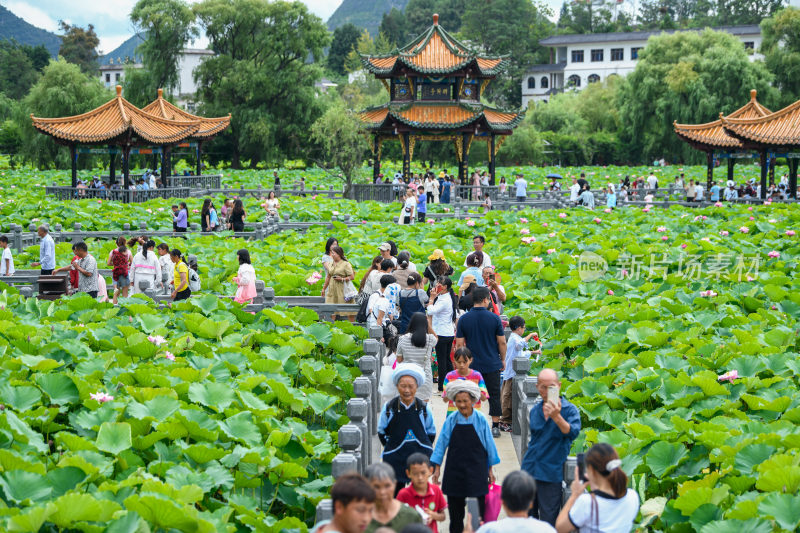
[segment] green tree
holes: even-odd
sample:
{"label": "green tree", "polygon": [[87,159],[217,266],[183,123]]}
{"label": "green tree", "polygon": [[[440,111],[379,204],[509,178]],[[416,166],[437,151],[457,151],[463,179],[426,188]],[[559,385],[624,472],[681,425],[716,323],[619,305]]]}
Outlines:
{"label": "green tree", "polygon": [[205,114],[217,116],[232,113],[231,127],[221,136],[219,147],[231,154],[233,168],[239,168],[242,160],[249,159],[252,167],[260,160],[279,161],[284,157],[302,157],[307,149],[305,140],[310,127],[323,111],[314,86],[323,74],[318,65],[306,60],[310,57],[317,61],[322,57],[323,48],[329,44],[329,35],[323,23],[300,2],[257,0],[205,0],[192,6],[216,56],[207,59],[194,71]]}
{"label": "green tree", "polygon": [[21,153],[25,159],[43,168],[64,168],[69,165],[69,153],[64,146],[56,144],[51,137],[40,133],[33,128],[30,118],[30,114],[41,117],[61,117],[82,114],[108,101],[112,94],[104,88],[97,77],[83,74],[78,66],[60,57],[58,61],[52,61],[44,69],[41,77],[18,107],[15,118],[18,125],[21,138]]}
{"label": "green tree", "polygon": [[770,84],[772,77],[762,62],[751,62],[740,41],[730,34],[707,29],[702,32],[691,32],[651,37],[646,48],[640,52],[636,69],[628,75],[618,95],[618,105],[621,129],[620,137],[632,160],[647,161],[662,157],[685,161],[698,159],[698,153],[674,135],[672,121],[682,123],[702,123],[715,120],[720,112],[729,113],[747,101],[749,89],[758,89],[760,101],[769,107],[776,98],[775,90]]}
{"label": "green tree", "polygon": [[761,24],[764,39],[761,46],[761,51],[764,55],[767,68],[774,74],[775,86],[781,91],[782,104],[788,104],[800,98],[800,9],[789,7],[779,12],[773,17],[765,19]]}
{"label": "green tree", "polygon": [[147,37],[137,48],[143,59],[143,71],[129,78],[127,72],[125,82],[126,98],[136,105],[144,106],[154,99],[158,88],[163,88],[168,95],[173,94],[179,87],[178,63],[181,52],[187,42],[199,34],[195,24],[195,16],[188,4],[182,0],[139,0],[131,11],[130,19],[138,31]]}
{"label": "green tree", "polygon": [[0,81],[0,92],[10,98],[17,100],[23,98],[38,79],[39,75],[29,55],[25,53],[25,47],[19,46],[16,42],[1,40],[0,45]]}
{"label": "green tree", "polygon": [[517,128],[514,132],[502,145],[498,151],[497,156],[498,162],[503,165],[531,165],[539,163],[542,159],[544,146],[540,135],[534,126],[530,122],[526,121]]}
{"label": "green tree", "polygon": [[353,50],[357,43],[361,34],[361,30],[352,23],[347,23],[335,29],[328,54],[327,63],[329,68],[334,72],[341,75],[346,74],[345,63],[348,54]]}
{"label": "green tree", "polygon": [[533,64],[548,62],[549,51],[539,44],[539,40],[551,33],[553,25],[548,19],[549,9],[543,5],[529,0],[471,0],[464,11],[462,32],[466,37],[477,43],[489,54],[510,54],[511,63],[506,75],[495,80],[489,86],[489,97],[506,107],[519,107],[521,103],[521,81],[528,67]]}
{"label": "green tree", "polygon": [[[330,168],[331,172],[345,183],[345,197],[352,197],[350,193],[353,183],[357,177],[369,148],[369,144],[363,130],[363,125],[356,114],[346,109],[342,103],[335,103],[311,127],[312,139],[318,146],[322,154],[323,159],[319,164],[325,168]],[[337,167],[341,173],[334,172]]]}
{"label": "green tree", "polygon": [[540,131],[546,131],[569,134],[579,134],[588,133],[589,126],[587,121],[578,113],[578,103],[581,93],[569,91],[555,96],[546,103],[538,102],[530,107],[526,116],[526,121],[532,124]]}
{"label": "green tree", "polygon": [[386,39],[395,46],[399,47],[404,45],[407,39],[406,20],[404,13],[393,6],[389,13],[384,13],[379,28],[379,33],[385,35]]}
{"label": "green tree", "polygon": [[51,56],[47,49],[44,45],[33,46],[25,45],[21,47],[26,54],[30,59],[36,71],[41,72],[46,65],[50,62]]}
{"label": "green tree", "polygon": [[[432,15],[438,11],[438,4],[437,0],[409,0],[405,10],[407,36],[406,41],[411,40],[432,25]],[[445,27],[450,32],[451,28]],[[406,43],[400,43],[401,45]]]}
{"label": "green tree", "polygon": [[347,72],[357,72],[363,68],[363,64],[361,60],[361,55],[369,55],[384,54],[389,52],[396,47],[388,40],[384,34],[380,33],[377,39],[373,40],[370,36],[367,30],[364,30],[358,39],[354,48],[350,51],[345,60],[344,67]]}
{"label": "green tree", "polygon": [[83,73],[88,74],[95,74],[98,68],[98,55],[97,48],[99,44],[99,39],[94,30],[93,25],[89,24],[86,29],[76,25],[71,25],[62,20],[59,22],[61,31],[63,32],[62,40],[62,44],[59,50],[59,56],[63,57],[69,62],[78,65]]}
{"label": "green tree", "polygon": [[566,34],[573,33],[591,33],[624,32],[632,30],[630,16],[622,10],[617,2],[607,1],[599,4],[591,2],[583,3],[564,3],[561,8],[557,26],[558,32]]}

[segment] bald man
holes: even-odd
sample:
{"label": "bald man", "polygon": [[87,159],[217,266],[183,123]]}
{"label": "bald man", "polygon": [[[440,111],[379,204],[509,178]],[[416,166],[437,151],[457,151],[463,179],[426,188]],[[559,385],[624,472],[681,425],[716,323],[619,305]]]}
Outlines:
{"label": "bald man", "polygon": [[[542,400],[534,405],[530,414],[530,441],[522,463],[521,468],[529,473],[536,481],[537,489],[531,515],[554,526],[561,507],[562,499],[563,466],[568,456],[572,443],[579,434],[581,427],[579,410],[564,397],[560,395],[561,383],[556,372],[551,369],[543,369],[538,376],[537,389]],[[551,385],[559,388],[559,398],[556,402],[548,401],[548,389]]]}

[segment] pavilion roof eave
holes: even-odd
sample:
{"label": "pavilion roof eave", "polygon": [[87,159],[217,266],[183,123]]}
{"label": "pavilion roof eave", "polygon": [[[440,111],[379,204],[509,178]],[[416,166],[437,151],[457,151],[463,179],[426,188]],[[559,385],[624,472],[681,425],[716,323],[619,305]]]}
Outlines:
{"label": "pavilion roof eave", "polygon": [[211,118],[201,117],[190,113],[174,105],[163,98],[163,89],[158,89],[158,98],[143,108],[142,111],[167,119],[174,120],[177,118],[188,121],[199,120],[200,124],[197,131],[191,137],[192,140],[204,141],[209,140],[226,129],[230,126],[231,116],[229,113],[227,117],[215,117]]}

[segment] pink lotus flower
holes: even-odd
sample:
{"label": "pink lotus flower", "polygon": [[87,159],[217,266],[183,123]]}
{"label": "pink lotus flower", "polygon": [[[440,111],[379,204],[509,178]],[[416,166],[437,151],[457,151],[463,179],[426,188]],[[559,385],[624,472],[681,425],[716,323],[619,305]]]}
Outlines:
{"label": "pink lotus flower", "polygon": [[556,236],[556,233],[554,232],[552,232],[547,235],[552,238]]}
{"label": "pink lotus flower", "polygon": [[750,216],[749,219],[750,221],[754,221],[756,219],[752,216]]}
{"label": "pink lotus flower", "polygon": [[552,248],[546,250],[547,254],[552,254],[556,252],[556,249]]}
{"label": "pink lotus flower", "polygon": [[688,244],[684,243],[683,243],[679,246],[683,249],[686,249],[688,246]]}
{"label": "pink lotus flower", "polygon": [[367,220],[362,220],[361,224],[362,223],[363,224],[367,224]]}
{"label": "pink lotus flower", "polygon": [[610,208],[606,208],[605,210],[604,208],[604,213],[611,213],[612,211],[612,209]]}
{"label": "pink lotus flower", "polygon": [[778,258],[780,257],[780,253],[777,251],[773,250],[768,253],[768,257],[773,258]]}
{"label": "pink lotus flower", "polygon": [[563,219],[567,217],[567,214],[562,212],[558,214],[558,217]]}
{"label": "pink lotus flower", "polygon": [[749,228],[745,226],[743,226],[739,228],[739,231],[746,234],[749,233]]}
{"label": "pink lotus flower", "polygon": [[655,230],[658,232],[666,232],[667,230],[665,226],[660,226]]}
{"label": "pink lotus flower", "polygon": [[435,224],[435,220],[433,219],[427,219],[426,222],[431,225]]}
{"label": "pink lotus flower", "polygon": [[306,281],[309,285],[313,285],[317,283],[323,277],[317,272],[313,272],[306,280]]}
{"label": "pink lotus flower", "polygon": [[520,231],[520,234],[527,235],[530,233],[530,230],[526,228],[522,228]]}
{"label": "pink lotus flower", "polygon": [[500,224],[499,221],[495,221],[494,224],[495,226],[496,224],[496,226]]}
{"label": "pink lotus flower", "polygon": [[466,225],[471,227],[475,226],[475,222],[472,220],[467,220],[466,223]]}
{"label": "pink lotus flower", "polygon": [[610,289],[607,292],[607,294],[612,296],[614,295],[614,291]]}
{"label": "pink lotus flower", "polygon": [[532,260],[533,262],[538,263],[542,262],[542,258],[538,256],[536,256],[532,258]]}
{"label": "pink lotus flower", "polygon": [[629,273],[627,269],[622,269],[621,274],[623,278],[628,277]]}
{"label": "pink lotus flower", "polygon": [[746,275],[746,280],[749,282],[754,281],[757,279],[754,277],[749,276],[751,275]]}
{"label": "pink lotus flower", "polygon": [[528,219],[526,218],[521,218],[520,217],[519,222],[523,224],[527,224],[528,223]]}
{"label": "pink lotus flower", "polygon": [[708,237],[704,237],[700,239],[700,240],[708,242],[710,242],[710,238]]}
{"label": "pink lotus flower", "polygon": [[702,216],[699,215],[695,216],[693,220],[696,221],[700,220],[702,218],[700,217]]}
{"label": "pink lotus flower", "polygon": [[337,211],[332,211],[332,215],[337,216],[339,215],[339,212]]}
{"label": "pink lotus flower", "polygon": [[704,215],[702,216],[701,217],[702,220],[706,220],[708,217]]}
{"label": "pink lotus flower", "polygon": [[796,234],[794,230],[786,230],[785,234],[788,236],[795,236],[795,234]]}
{"label": "pink lotus flower", "polygon": [[661,239],[663,241],[667,241],[669,237],[667,236],[662,236]]}
{"label": "pink lotus flower", "polygon": [[529,244],[536,241],[535,237],[531,236],[527,237],[525,237],[521,238],[521,241],[526,244]]}
{"label": "pink lotus flower", "polygon": [[100,199],[99,199],[96,201],[100,204],[102,204],[102,200]]}
{"label": "pink lotus flower", "polygon": [[104,392],[99,392],[95,393],[90,393],[90,398],[99,402],[100,403],[105,403],[109,401],[113,401],[114,397]]}
{"label": "pink lotus flower", "polygon": [[174,361],[175,359],[175,355],[168,351],[166,351],[164,355],[164,356],[167,360]]}
{"label": "pink lotus flower", "polygon": [[157,346],[159,346],[167,341],[166,340],[163,336],[158,335],[156,336],[148,336],[148,340]]}
{"label": "pink lotus flower", "polygon": [[768,219],[768,222],[772,224],[776,223],[777,222],[776,219]]}
{"label": "pink lotus flower", "polygon": [[164,210],[163,206],[162,208],[161,206],[159,209],[158,207],[158,211],[163,212]]}
{"label": "pink lotus flower", "polygon": [[707,297],[711,298],[712,297],[716,297],[718,294],[715,292],[711,290],[706,290],[708,291],[701,291],[700,294],[701,297]]}
{"label": "pink lotus flower", "polygon": [[718,381],[727,381],[731,383],[733,383],[735,379],[738,379],[738,371],[736,370],[732,370],[718,377]]}
{"label": "pink lotus flower", "polygon": [[36,222],[40,220],[39,218],[32,218],[31,220],[32,222]]}
{"label": "pink lotus flower", "polygon": [[194,209],[192,211],[194,214],[198,214],[200,211],[198,209]]}
{"label": "pink lotus flower", "polygon": [[721,207],[724,205],[720,202],[718,201],[713,205],[716,207]]}
{"label": "pink lotus flower", "polygon": [[603,221],[599,218],[595,217],[593,220],[594,222],[598,224],[602,222]]}
{"label": "pink lotus flower", "polygon": [[547,222],[543,222],[545,223],[542,223],[542,227],[548,227],[548,223]]}
{"label": "pink lotus flower", "polygon": [[726,230],[723,230],[718,233],[722,236],[728,236],[729,234],[730,233]]}
{"label": "pink lotus flower", "polygon": [[647,213],[649,213],[651,209],[648,207],[646,207],[642,209],[642,212]]}
{"label": "pink lotus flower", "polygon": [[152,214],[152,209],[148,208],[147,210],[146,208],[146,212],[147,212],[151,214]]}
{"label": "pink lotus flower", "polygon": [[450,208],[445,207],[444,210],[445,213],[449,213],[450,212]]}
{"label": "pink lotus flower", "polygon": [[754,208],[751,206],[749,208],[748,206],[748,211],[753,211]]}

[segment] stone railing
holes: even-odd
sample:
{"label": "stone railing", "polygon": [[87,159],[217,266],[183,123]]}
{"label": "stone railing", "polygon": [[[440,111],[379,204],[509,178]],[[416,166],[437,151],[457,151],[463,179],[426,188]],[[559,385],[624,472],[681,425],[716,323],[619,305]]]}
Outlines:
{"label": "stone railing", "polygon": [[[373,328],[370,332],[370,337],[363,342],[364,355],[357,362],[362,375],[353,381],[354,397],[349,400],[347,406],[347,415],[350,421],[338,430],[338,445],[342,451],[334,457],[331,469],[333,479],[338,479],[341,475],[352,472],[363,473],[370,464],[380,460],[380,446],[377,436],[377,427],[382,405],[378,389],[383,360],[386,354],[384,345],[378,341],[382,335],[382,328]],[[330,520],[334,514],[331,499],[325,499],[318,503],[316,510],[316,522]]]}
{"label": "stone railing", "polygon": [[328,198],[343,198],[344,194],[343,189],[336,189],[332,184],[326,189],[316,186],[309,188],[300,189],[294,188],[289,189],[280,187],[266,188],[259,187],[255,189],[210,187],[192,191],[191,196],[195,197],[210,196],[224,196],[230,198],[242,198],[251,197],[257,199],[266,198],[272,190],[278,198],[286,195],[290,196],[313,197],[320,196]]}
{"label": "stone railing", "polygon": [[47,196],[53,196],[59,200],[98,199],[108,201],[118,201],[126,203],[138,203],[161,198],[165,199],[180,198],[186,198],[190,196],[191,189],[187,187],[166,188],[141,190],[107,189],[82,188],[63,186],[45,186],[45,192]]}
{"label": "stone railing", "polygon": [[222,175],[217,174],[215,175],[183,175],[169,176],[165,178],[165,183],[166,187],[171,188],[210,189],[219,189],[221,186]]}

